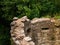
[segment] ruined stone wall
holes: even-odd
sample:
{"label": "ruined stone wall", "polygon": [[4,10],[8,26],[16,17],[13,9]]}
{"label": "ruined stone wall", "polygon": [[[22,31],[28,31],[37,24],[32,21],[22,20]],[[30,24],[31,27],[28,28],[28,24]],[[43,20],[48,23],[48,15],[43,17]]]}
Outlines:
{"label": "ruined stone wall", "polygon": [[[34,18],[35,19],[30,20],[25,16],[24,17],[18,19],[17,17],[13,18],[13,22],[11,22],[11,30],[10,33],[11,33],[11,37],[14,43],[14,45],[59,45],[60,44],[60,20],[59,19],[56,20],[55,19],[50,19],[50,18]],[[24,40],[25,39],[25,40]],[[25,42],[24,41],[25,41]],[[22,43],[22,44],[21,44]]]}
{"label": "ruined stone wall", "polygon": [[[31,27],[32,28],[32,30],[35,30],[33,32],[35,33],[35,37],[34,37],[34,34],[33,35],[34,38],[37,40],[38,43],[36,43],[36,45],[51,45],[51,39],[50,39],[53,34],[52,31],[54,30],[54,24],[50,21],[50,19],[47,19],[47,18],[41,18],[41,19],[37,19],[35,23],[35,20],[32,20],[32,22],[31,23],[33,23]],[[35,31],[35,32],[34,32]],[[35,42],[36,42],[36,41]]]}
{"label": "ruined stone wall", "polygon": [[[11,37],[13,44],[11,45],[35,45],[34,41],[33,43],[31,36],[30,38],[30,32],[27,30],[30,30],[30,25],[29,27],[30,23],[30,20],[25,16],[19,19],[16,17],[13,18],[13,22],[11,22],[10,26],[11,24],[11,29],[10,34],[11,32]],[[29,32],[29,33],[28,34],[28,32]]]}

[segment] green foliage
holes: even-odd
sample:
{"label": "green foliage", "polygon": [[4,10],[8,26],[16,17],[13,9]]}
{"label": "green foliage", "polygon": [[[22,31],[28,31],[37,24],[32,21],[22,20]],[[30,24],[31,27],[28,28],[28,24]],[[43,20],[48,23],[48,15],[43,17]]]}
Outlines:
{"label": "green foliage", "polygon": [[10,36],[6,34],[9,34],[9,29],[5,27],[5,26],[0,24],[0,45],[9,45],[10,43],[10,38],[9,40]]}
{"label": "green foliage", "polygon": [[60,19],[60,11],[59,13],[53,14],[55,15],[54,18],[59,19]]}
{"label": "green foliage", "polygon": [[5,12],[3,13],[5,14],[1,15],[4,19],[5,18],[9,20],[13,20],[12,19],[14,16],[21,17],[25,15],[29,17],[31,19],[35,17],[37,17],[46,16],[44,15],[48,13],[52,15],[53,14],[57,12],[56,6],[57,7],[53,1],[47,0],[42,0],[44,1],[40,0],[3,0],[5,1],[0,1],[1,3],[2,8],[0,9],[4,12],[1,13]]}
{"label": "green foliage", "polygon": [[[54,14],[60,11],[60,0],[42,0],[44,1],[40,0],[0,0],[0,21],[1,19],[0,25],[1,23],[0,28],[0,45],[5,45],[5,43],[8,42],[8,41],[10,37],[9,33],[10,27],[10,25],[9,25],[12,20],[12,18],[16,16],[20,18],[21,17],[26,15],[26,17],[27,15],[29,19],[33,19],[35,17],[54,17],[54,15],[56,17],[57,16],[58,18],[59,16],[56,15],[56,16],[55,15]],[[6,45],[10,45],[8,44],[6,44]],[[60,14],[59,13],[59,15],[60,15]],[[8,30],[8,31],[7,32],[7,30]],[[4,33],[4,31],[5,31],[5,32]],[[2,35],[1,36],[1,34],[2,34]]]}

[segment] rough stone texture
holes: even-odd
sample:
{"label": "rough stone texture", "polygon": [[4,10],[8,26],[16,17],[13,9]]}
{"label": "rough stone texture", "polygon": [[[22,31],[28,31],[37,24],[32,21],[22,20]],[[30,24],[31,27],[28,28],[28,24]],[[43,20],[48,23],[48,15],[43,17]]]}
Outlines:
{"label": "rough stone texture", "polygon": [[[33,41],[31,41],[33,40],[29,38],[32,38],[28,36],[26,32],[25,34],[26,31],[25,30],[29,28],[29,18],[28,20],[26,16],[23,17],[19,19],[16,17],[13,18],[13,22],[11,22],[10,26],[11,24],[11,32],[10,30],[12,41],[13,41],[13,45],[35,45]],[[26,26],[25,28],[25,24],[26,22]],[[30,40],[29,41],[29,39],[30,39]],[[28,40],[28,41],[27,42],[27,40]]]}
{"label": "rough stone texture", "polygon": [[50,45],[51,40],[50,39],[50,38],[53,34],[52,33],[54,26],[54,25],[49,18],[43,18],[39,19],[35,20],[37,21],[33,20],[31,21],[32,25],[31,24],[31,29],[33,33],[33,41],[35,38],[35,41],[36,45]]}
{"label": "rough stone texture", "polygon": [[30,20],[25,16],[19,19],[15,17],[13,18],[13,22],[11,22],[10,26],[11,24],[11,29],[10,34],[11,32],[11,37],[14,43],[12,44],[15,45],[60,45],[60,19],[55,19],[51,18],[53,19],[47,18],[35,18],[31,20]]}

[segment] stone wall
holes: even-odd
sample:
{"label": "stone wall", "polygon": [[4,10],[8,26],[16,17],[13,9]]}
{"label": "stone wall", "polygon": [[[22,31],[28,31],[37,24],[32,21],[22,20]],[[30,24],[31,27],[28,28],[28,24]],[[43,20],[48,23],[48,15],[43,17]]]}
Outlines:
{"label": "stone wall", "polygon": [[10,25],[11,25],[11,32],[10,30],[12,41],[13,39],[13,44],[16,45],[59,45],[60,43],[60,21],[58,18],[57,20],[48,18],[35,18],[31,20],[30,20],[25,16],[21,18],[14,17],[13,19],[13,23],[12,21]]}

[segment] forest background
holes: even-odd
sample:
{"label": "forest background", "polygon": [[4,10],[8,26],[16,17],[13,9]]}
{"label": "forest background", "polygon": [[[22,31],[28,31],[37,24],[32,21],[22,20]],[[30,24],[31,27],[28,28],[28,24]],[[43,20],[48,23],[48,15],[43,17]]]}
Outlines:
{"label": "forest background", "polygon": [[10,36],[11,38],[10,33],[10,24],[12,21],[13,17],[16,17],[21,18],[21,17],[26,15],[29,19],[32,19],[36,17],[40,18],[43,17],[53,18],[53,17],[57,19],[60,19],[60,0],[0,0],[0,45],[11,45]]}

